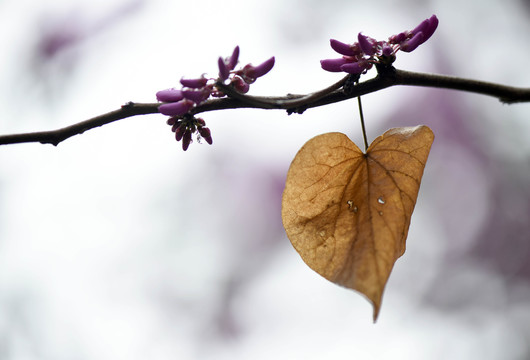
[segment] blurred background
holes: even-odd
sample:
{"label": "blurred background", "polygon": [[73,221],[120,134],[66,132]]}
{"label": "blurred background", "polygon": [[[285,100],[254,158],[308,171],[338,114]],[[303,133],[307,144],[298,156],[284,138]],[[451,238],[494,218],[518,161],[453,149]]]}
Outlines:
{"label": "blurred background", "polygon": [[[530,352],[530,104],[503,105],[495,98],[446,90],[408,87],[395,87],[362,97],[370,140],[391,127],[428,124],[436,135],[410,228],[406,254],[396,263],[385,292],[378,324],[372,324],[372,307],[362,296],[326,281],[307,267],[287,240],[280,219],[281,194],[289,163],[305,141],[323,132],[342,131],[359,145],[362,141],[355,100],[309,110],[305,114],[288,116],[283,111],[231,110],[203,114],[215,140],[213,146],[193,143],[185,154],[161,115],[140,116],[119,121],[64,141],[60,145],[21,144],[0,147],[0,360],[129,359],[529,359]],[[127,101],[154,102],[156,91],[178,85],[180,78],[217,73],[217,56],[228,56],[236,44],[241,47],[240,62],[257,64],[273,55],[277,57],[274,70],[251,87],[251,94],[270,95],[311,92],[337,81],[342,76],[320,70],[319,59],[337,57],[329,46],[329,37],[353,43],[359,30],[379,40],[414,26],[435,12],[441,23],[433,37],[411,54],[398,54],[396,68],[439,73],[529,87],[530,1],[381,0],[376,2],[331,0],[207,1],[119,0],[0,0],[0,130],[2,134],[56,129],[118,108]]]}

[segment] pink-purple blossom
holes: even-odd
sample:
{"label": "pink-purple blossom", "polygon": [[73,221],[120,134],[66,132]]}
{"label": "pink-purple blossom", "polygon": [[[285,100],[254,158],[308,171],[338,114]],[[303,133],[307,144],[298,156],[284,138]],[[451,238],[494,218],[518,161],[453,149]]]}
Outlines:
{"label": "pink-purple blossom", "polygon": [[194,105],[194,101],[186,99],[182,99],[182,100],[175,102],[166,103],[159,106],[159,110],[163,115],[174,116],[181,116],[187,113]]}
{"label": "pink-purple blossom", "polygon": [[158,101],[165,102],[176,102],[182,100],[184,97],[181,90],[173,89],[165,89],[167,90],[162,90],[157,92],[156,95]]}
{"label": "pink-purple blossom", "polygon": [[333,50],[342,55],[342,58],[321,60],[321,66],[324,70],[332,72],[345,72],[351,74],[363,74],[375,64],[387,64],[392,63],[395,59],[395,54],[400,50],[406,52],[410,52],[414,50],[429,39],[435,31],[438,25],[438,20],[435,14],[423,21],[411,31],[404,31],[398,34],[390,36],[387,41],[378,41],[359,32],[356,43],[350,44],[344,43],[334,39],[330,39],[330,44]]}
{"label": "pink-purple blossom", "polygon": [[218,81],[231,86],[238,92],[245,93],[249,91],[250,85],[270,71],[274,65],[275,60],[274,56],[256,66],[249,64],[237,69],[240,50],[237,45],[230,56],[226,58],[219,57],[218,62],[219,73],[217,78],[208,78],[204,74],[197,78],[181,78],[180,83],[183,87],[179,89],[174,88],[158,91],[156,95],[158,101],[162,102],[158,108],[160,113],[170,116],[167,122],[171,127],[177,141],[182,141],[183,150],[187,150],[192,141],[194,133],[198,141],[204,139],[209,145],[213,142],[210,129],[206,125],[203,119],[193,116],[193,109],[212,97],[221,97],[226,96],[218,85]]}
{"label": "pink-purple blossom", "polygon": [[196,89],[205,87],[208,81],[207,77],[201,76],[200,78],[192,79],[186,79],[182,78],[180,81],[181,85],[185,87],[190,88]]}
{"label": "pink-purple blossom", "polygon": [[240,70],[235,72],[235,74],[241,77],[246,83],[250,84],[255,83],[256,79],[268,73],[273,67],[276,59],[272,57],[267,60],[259,65],[255,66],[248,64]]}
{"label": "pink-purple blossom", "polygon": [[230,72],[235,69],[236,64],[237,65],[239,57],[239,53],[240,51],[239,46],[236,46],[232,53],[230,57],[224,59],[220,56],[218,60],[219,73],[219,77],[221,81],[227,80],[230,75]]}

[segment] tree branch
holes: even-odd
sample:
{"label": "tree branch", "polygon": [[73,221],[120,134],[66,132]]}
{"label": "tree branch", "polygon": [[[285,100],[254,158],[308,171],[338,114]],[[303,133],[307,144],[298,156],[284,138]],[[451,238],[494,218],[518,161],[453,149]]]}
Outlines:
{"label": "tree branch", "polygon": [[[250,96],[239,93],[229,86],[219,83],[215,85],[229,97],[205,101],[191,110],[192,115],[215,110],[243,108],[282,109],[290,113],[302,113],[307,109],[346,100],[384,89],[388,87],[400,85],[430,87],[450,89],[472,92],[497,97],[501,102],[510,104],[518,102],[530,102],[530,88],[522,88],[475,80],[442,75],[410,72],[396,69],[392,67],[385,67],[379,66],[377,77],[348,87],[348,91],[344,91],[344,86],[348,81],[348,76],[327,88],[305,95],[289,94],[285,96],[268,97],[258,96]],[[60,129],[47,131],[6,135],[0,136],[0,145],[31,142],[37,142],[56,145],[66,139],[97,127],[119,120],[138,115],[158,113],[159,103],[137,103],[129,102],[119,109]]]}
{"label": "tree branch", "polygon": [[7,135],[0,136],[0,145],[31,142],[39,142],[43,144],[52,144],[55,146],[64,140],[75,135],[81,134],[88,130],[119,120],[134,116],[154,113],[158,113],[158,103],[146,104],[128,102],[119,109],[90,119],[62,128],[55,130],[36,132]]}

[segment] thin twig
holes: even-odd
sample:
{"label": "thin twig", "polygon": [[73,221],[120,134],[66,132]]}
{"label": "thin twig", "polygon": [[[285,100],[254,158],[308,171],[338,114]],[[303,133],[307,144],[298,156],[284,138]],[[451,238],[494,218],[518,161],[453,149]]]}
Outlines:
{"label": "thin twig", "polygon": [[[459,90],[492,96],[507,104],[530,101],[530,88],[521,88],[475,80],[442,75],[409,72],[388,67],[383,69],[378,69],[379,73],[377,77],[357,84],[346,93],[341,88],[346,80],[345,78],[325,89],[305,95],[293,95],[270,97],[261,97],[250,96],[238,93],[226,86],[222,88],[229,96],[225,98],[209,100],[192,109],[192,115],[208,111],[241,108],[283,109],[291,113],[301,113],[307,109],[342,101],[384,89],[388,87],[400,85],[432,87]],[[0,145],[33,142],[47,143],[56,145],[68,138],[94,128],[119,120],[138,115],[158,113],[158,103],[135,103],[129,102],[117,110],[56,130],[6,135],[0,136]]]}
{"label": "thin twig", "polygon": [[129,102],[119,109],[78,123],[62,128],[54,130],[37,132],[25,133],[0,136],[0,145],[21,143],[34,142],[39,142],[43,144],[51,144],[55,146],[66,139],[76,135],[81,134],[88,130],[119,120],[138,115],[158,113],[158,103],[147,104]]}

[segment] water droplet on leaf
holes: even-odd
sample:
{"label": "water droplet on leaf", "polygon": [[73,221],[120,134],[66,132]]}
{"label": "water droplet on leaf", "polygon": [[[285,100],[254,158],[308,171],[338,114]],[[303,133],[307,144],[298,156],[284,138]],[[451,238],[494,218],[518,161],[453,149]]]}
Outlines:
{"label": "water droplet on leaf", "polygon": [[380,197],[379,197],[377,201],[379,202],[377,203],[384,204],[385,204],[385,201],[382,196]]}
{"label": "water droplet on leaf", "polygon": [[354,203],[352,200],[348,200],[347,202],[349,209],[355,213],[357,213],[358,209],[358,208]]}

